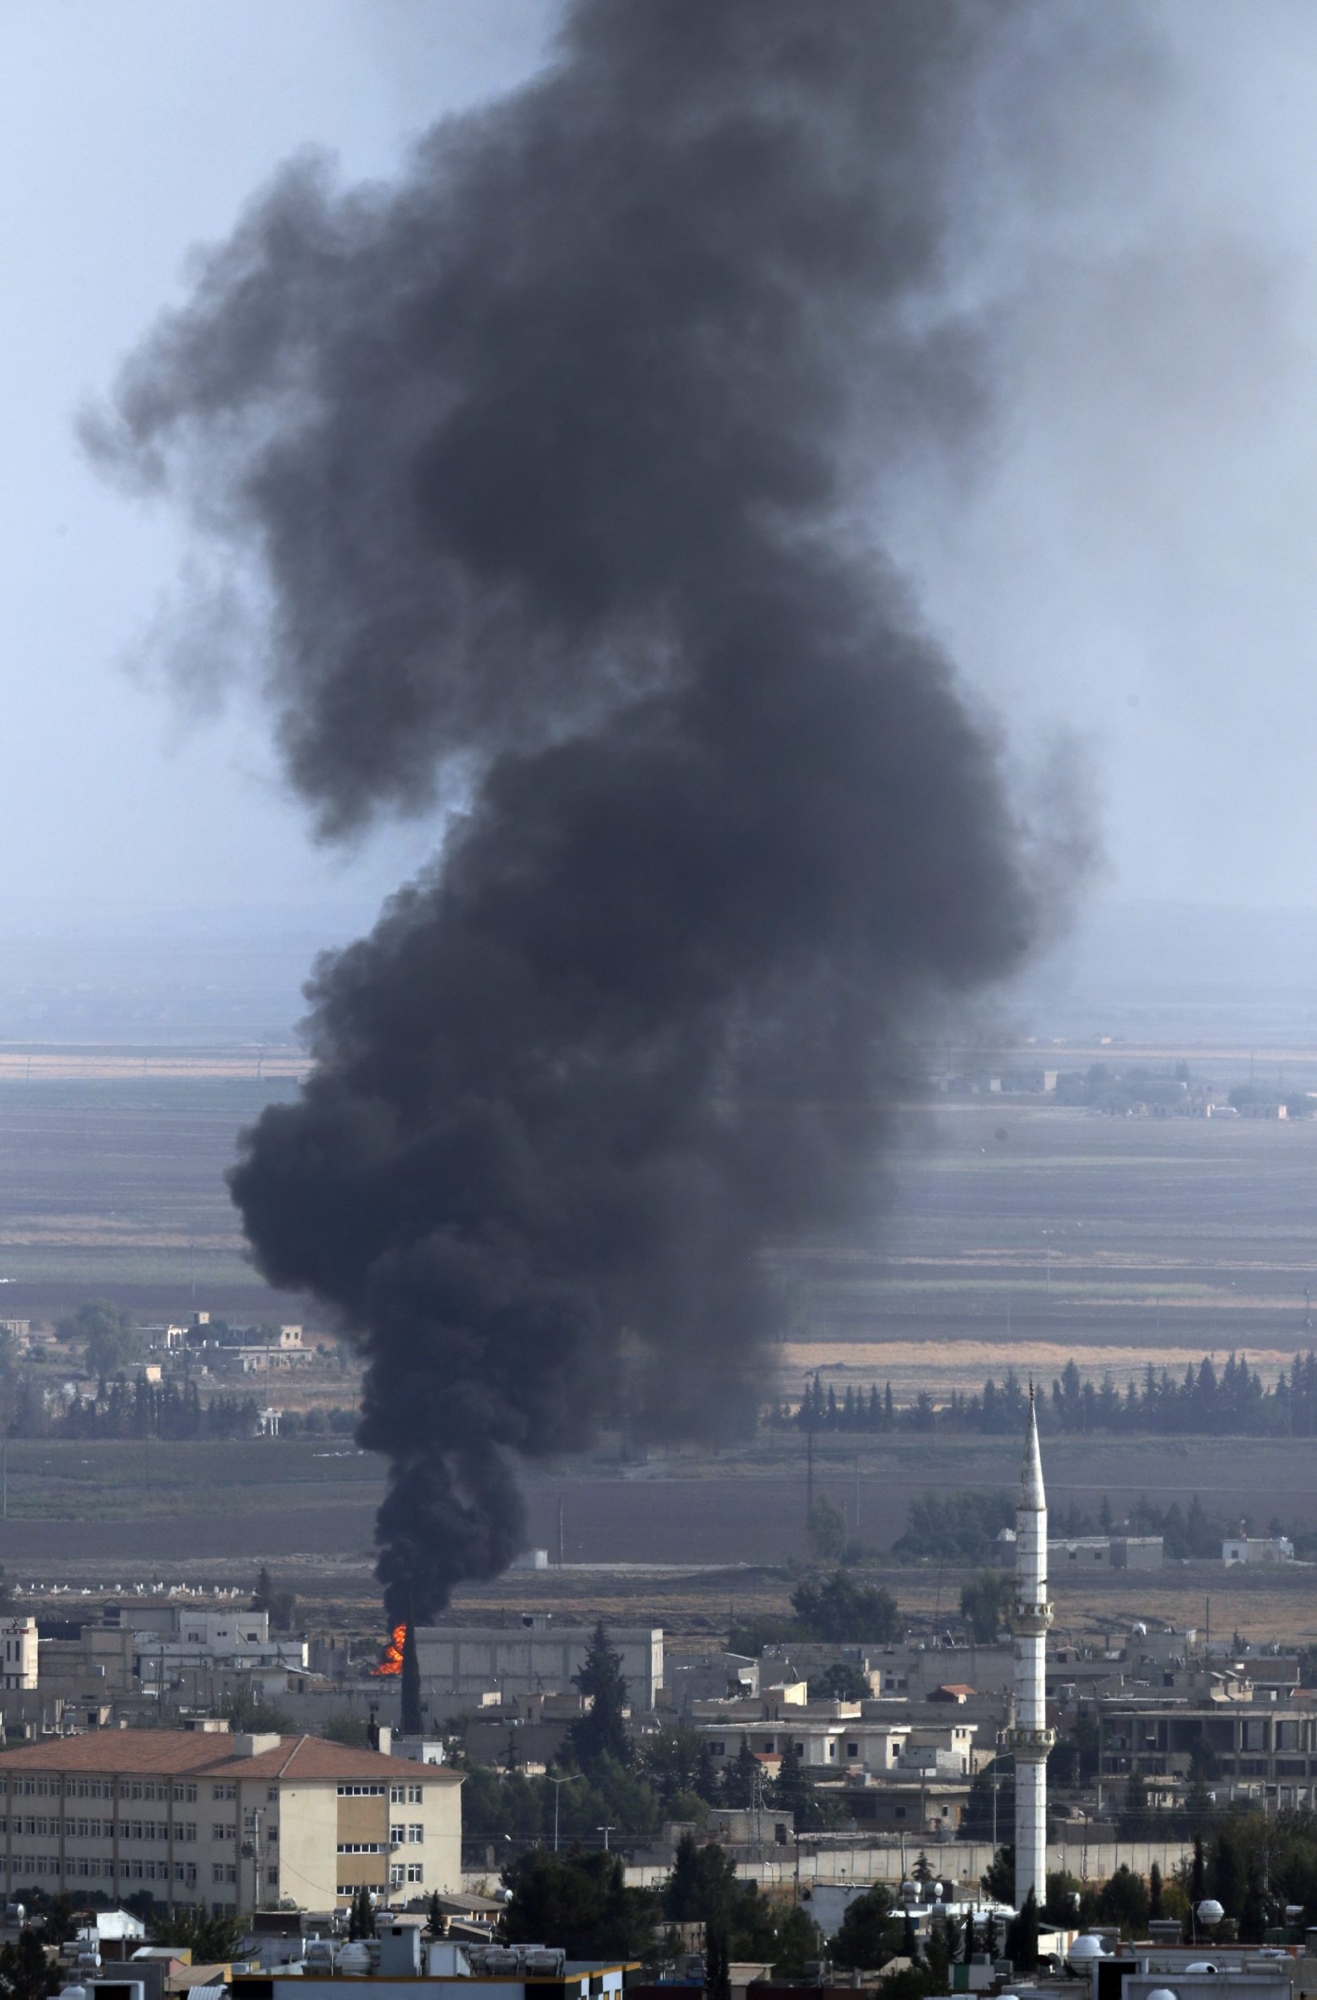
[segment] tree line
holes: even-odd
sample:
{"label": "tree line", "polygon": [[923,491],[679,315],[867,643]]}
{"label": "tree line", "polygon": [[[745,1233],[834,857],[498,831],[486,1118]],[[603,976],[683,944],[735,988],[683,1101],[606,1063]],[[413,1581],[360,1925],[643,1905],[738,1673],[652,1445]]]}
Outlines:
{"label": "tree line", "polygon": [[[1219,1369],[1209,1356],[1188,1365],[1180,1379],[1150,1363],[1121,1390],[1108,1370],[1100,1382],[1083,1378],[1073,1357],[1037,1403],[1038,1423],[1043,1432],[1223,1436],[1236,1435],[1317,1437],[1317,1352],[1297,1356],[1269,1387],[1259,1372],[1233,1353]],[[841,1396],[816,1373],[797,1408],[779,1402],[768,1419],[771,1425],[828,1434],[965,1432],[994,1435],[1019,1433],[1026,1419],[1028,1395],[1016,1372],[1010,1369],[1001,1384],[990,1375],[977,1395],[953,1391],[945,1404],[937,1404],[926,1390],[904,1405],[895,1399],[890,1382],[863,1390],[849,1385]]]}

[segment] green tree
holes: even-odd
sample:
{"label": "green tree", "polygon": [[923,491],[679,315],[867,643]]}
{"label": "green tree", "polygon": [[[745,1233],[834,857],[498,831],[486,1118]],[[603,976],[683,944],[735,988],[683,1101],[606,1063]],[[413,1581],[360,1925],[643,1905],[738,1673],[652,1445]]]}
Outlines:
{"label": "green tree", "polygon": [[1123,1839],[1136,1840],[1146,1838],[1149,1832],[1150,1815],[1146,1782],[1136,1768],[1129,1775],[1117,1823],[1118,1832]]}
{"label": "green tree", "polygon": [[893,1915],[893,1900],[889,1891],[880,1883],[848,1903],[841,1925],[831,1946],[834,1963],[857,1970],[877,1970],[893,1955],[887,1935]]}
{"label": "green tree", "polygon": [[705,1971],[704,1992],[708,2000],[731,2000],[731,1985],[727,1930],[723,1921],[714,1921],[706,1927]]}
{"label": "green tree", "polygon": [[930,1922],[924,1941],[923,1958],[931,1992],[939,1995],[949,1992],[951,1981],[950,1968],[957,1939],[952,1939],[945,1917],[937,1916]]}
{"label": "green tree", "polygon": [[1031,1887],[1018,1914],[1008,1927],[1006,1951],[1017,1971],[1031,1971],[1036,1968],[1038,1960],[1039,1915],[1034,1891]]}
{"label": "green tree", "polygon": [[233,1959],[242,1935],[242,1927],[235,1915],[209,1915],[199,1911],[174,1911],[155,1919],[152,1925],[153,1940],[157,1943],[191,1950],[193,1964],[221,1964]]}
{"label": "green tree", "polygon": [[1241,1942],[1249,1944],[1264,1943],[1267,1924],[1267,1906],[1262,1884],[1261,1872],[1256,1860],[1250,1860],[1247,1869],[1244,1893],[1240,1907],[1238,1935]]}
{"label": "green tree", "polygon": [[130,1316],[106,1300],[100,1299],[80,1305],[71,1318],[60,1322],[57,1330],[61,1339],[81,1341],[85,1348],[85,1363],[88,1373],[104,1380],[122,1373],[134,1355],[136,1344],[132,1331]]}
{"label": "green tree", "polygon": [[1048,1871],[1046,1878],[1046,1894],[1043,1913],[1048,1922],[1060,1928],[1072,1924],[1080,1892],[1080,1883],[1068,1870]]}
{"label": "green tree", "polygon": [[789,1741],[780,1761],[778,1776],[773,1788],[773,1800],[777,1809],[791,1814],[795,1831],[799,1832],[821,1828],[826,1822],[826,1811],[818,1795],[811,1771],[793,1743]]}
{"label": "green tree", "polygon": [[290,1734],[296,1733],[296,1725],[291,1715],[274,1704],[258,1701],[248,1693],[236,1692],[222,1697],[218,1705],[218,1715],[228,1720],[232,1732]]}
{"label": "green tree", "polygon": [[861,1585],[840,1569],[824,1581],[804,1580],[793,1593],[791,1601],[798,1622],[799,1636],[831,1643],[864,1642],[890,1644],[900,1639],[904,1628],[896,1603],[886,1588]]}
{"label": "green tree", "polygon": [[820,1673],[811,1677],[808,1684],[808,1697],[810,1701],[823,1700],[853,1702],[870,1699],[872,1691],[868,1680],[858,1667],[848,1662],[835,1662]]}
{"label": "green tree", "polygon": [[1008,1620],[1014,1594],[1014,1577],[1006,1573],[985,1571],[962,1587],[960,1598],[960,1614],[970,1625],[972,1637],[977,1643],[990,1644],[997,1638],[999,1630]]}
{"label": "green tree", "polygon": [[1012,1906],[1015,1902],[1015,1847],[1013,1842],[999,1846],[981,1880],[981,1886],[986,1896],[996,1902]]}
{"label": "green tree", "polygon": [[664,1914],[668,1921],[676,1923],[697,1923],[726,1922],[737,1885],[736,1864],[717,1843],[699,1845],[691,1834],[685,1833],[679,1839],[674,1857],[674,1865],[664,1892]]}
{"label": "green tree", "polygon": [[1150,1922],[1160,1920],[1163,1915],[1163,1879],[1159,1865],[1155,1861],[1151,1864],[1148,1882],[1148,1918]]}
{"label": "green tree", "polygon": [[645,1743],[643,1761],[644,1775],[655,1788],[666,1806],[670,1806],[675,1799],[692,1794],[709,1804],[717,1798],[717,1781],[707,1742],[700,1732],[685,1723],[659,1731]]}
{"label": "green tree", "polygon": [[839,1561],[845,1548],[847,1539],[847,1526],[844,1512],[828,1494],[822,1492],[814,1501],[807,1519],[807,1534],[811,1554],[816,1562],[835,1563]]}
{"label": "green tree", "polygon": [[789,1907],[779,1920],[776,1953],[773,1968],[775,1979],[800,1980],[806,1963],[822,1958],[822,1942],[819,1930],[802,1906],[798,1904]]}
{"label": "green tree", "polygon": [[539,1847],[518,1858],[503,1878],[511,1892],[503,1917],[504,1934],[513,1944],[549,1940],[565,1949],[571,1958],[639,1959],[648,1945],[660,1909],[657,1892],[626,1888],[622,1858],[615,1853],[593,1852],[560,1856]]}
{"label": "green tree", "polygon": [[589,1710],[571,1727],[570,1741],[583,1771],[589,1772],[605,1755],[624,1767],[632,1763],[633,1749],[626,1725],[627,1685],[623,1675],[621,1655],[610,1647],[606,1627],[601,1620],[595,1629],[580,1672],[573,1676],[573,1683],[590,1702]]}
{"label": "green tree", "polygon": [[5,2000],[45,2000],[57,1991],[60,1983],[58,1971],[48,1962],[41,1938],[34,1930],[25,1927],[19,1932],[16,1940],[6,1941],[0,1948],[0,1995]]}
{"label": "green tree", "polygon": [[1122,1863],[1101,1888],[1098,1898],[1098,1911],[1103,1924],[1118,1925],[1125,1937],[1145,1936],[1149,1913],[1149,1895],[1142,1878]]}
{"label": "green tree", "polygon": [[748,1810],[756,1803],[756,1788],[760,1779],[760,1767],[747,1741],[743,1737],[736,1759],[728,1763],[723,1775],[723,1802],[728,1808]]}

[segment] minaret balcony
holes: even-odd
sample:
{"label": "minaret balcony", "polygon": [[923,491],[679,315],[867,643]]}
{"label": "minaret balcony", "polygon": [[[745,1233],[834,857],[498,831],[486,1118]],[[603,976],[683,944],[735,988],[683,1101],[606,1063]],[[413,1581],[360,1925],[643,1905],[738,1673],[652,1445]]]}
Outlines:
{"label": "minaret balcony", "polygon": [[1012,1617],[1012,1628],[1017,1636],[1038,1636],[1046,1633],[1053,1621],[1054,1611],[1053,1605],[1049,1601],[1036,1602],[1016,1602]]}
{"label": "minaret balcony", "polygon": [[1014,1725],[1003,1732],[1002,1740],[1006,1748],[1017,1756],[1027,1760],[1044,1758],[1056,1743],[1057,1735],[1055,1728],[1029,1728]]}

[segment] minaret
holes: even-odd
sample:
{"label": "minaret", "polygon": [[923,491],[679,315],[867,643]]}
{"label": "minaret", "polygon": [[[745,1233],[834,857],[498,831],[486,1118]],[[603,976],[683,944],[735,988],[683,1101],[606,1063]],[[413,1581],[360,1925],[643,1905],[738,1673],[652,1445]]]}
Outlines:
{"label": "minaret", "polygon": [[1032,1887],[1040,1909],[1046,1896],[1046,1757],[1055,1740],[1055,1731],[1047,1729],[1045,1707],[1045,1643],[1053,1608],[1047,1598],[1047,1513],[1032,1387],[1017,1509],[1015,1636],[1015,1719],[1005,1738],[1014,1755],[1016,1776],[1015,1837],[1016,1908],[1022,1907]]}

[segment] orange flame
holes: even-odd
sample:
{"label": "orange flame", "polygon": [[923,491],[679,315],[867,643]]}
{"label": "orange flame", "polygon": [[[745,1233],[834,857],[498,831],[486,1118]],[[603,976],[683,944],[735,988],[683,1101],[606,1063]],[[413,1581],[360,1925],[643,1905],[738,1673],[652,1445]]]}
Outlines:
{"label": "orange flame", "polygon": [[394,1627],[388,1640],[384,1646],[380,1663],[370,1671],[375,1676],[394,1676],[402,1674],[403,1653],[406,1631],[406,1623],[401,1623]]}

